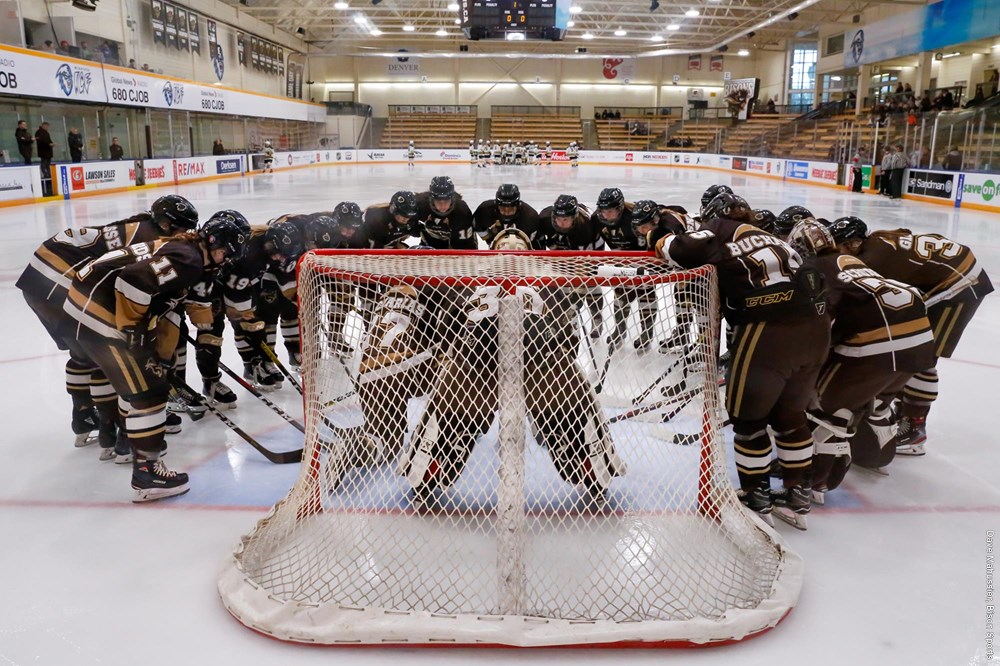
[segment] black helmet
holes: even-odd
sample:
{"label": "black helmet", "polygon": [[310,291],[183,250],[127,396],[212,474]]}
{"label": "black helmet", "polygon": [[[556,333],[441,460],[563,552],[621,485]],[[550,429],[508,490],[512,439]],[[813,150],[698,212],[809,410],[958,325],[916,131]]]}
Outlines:
{"label": "black helmet", "polygon": [[336,236],[337,224],[332,217],[321,215],[307,221],[305,232],[306,241],[310,243],[317,248],[328,248],[333,246]]}
{"label": "black helmet", "polygon": [[392,195],[389,205],[389,213],[394,216],[398,215],[407,217],[411,221],[418,217],[418,212],[416,195],[410,191],[398,191]]}
{"label": "black helmet", "polygon": [[302,233],[296,224],[286,221],[271,224],[265,234],[265,250],[269,256],[279,254],[284,258],[286,263],[295,263],[304,251],[304,245]]}
{"label": "black helmet", "polygon": [[[624,196],[619,188],[604,188],[598,196],[596,207],[598,213],[597,218],[599,223],[605,226],[615,226],[621,220],[621,213],[624,208]],[[600,212],[604,210],[617,210],[619,215],[613,220],[607,220]]]}
{"label": "black helmet", "polygon": [[207,221],[198,232],[209,250],[209,255],[213,251],[219,249],[225,250],[226,256],[224,263],[228,263],[235,260],[242,255],[248,236],[249,224],[246,230],[242,228],[239,222],[230,215],[226,214],[215,214]]}
{"label": "black helmet", "polygon": [[805,219],[814,217],[811,211],[802,206],[795,205],[787,208],[778,215],[775,221],[775,234],[781,236],[787,236],[795,225],[799,222]]}
{"label": "black helmet", "polygon": [[430,196],[432,200],[446,200],[452,202],[447,211],[443,212],[432,210],[436,215],[447,215],[453,209],[456,198],[456,192],[454,184],[449,176],[437,176],[431,179],[429,190]]}
{"label": "black helmet", "polygon": [[512,222],[516,214],[508,216],[499,212],[499,207],[517,207],[521,203],[519,188],[514,184],[507,183],[502,185],[497,189],[495,200],[498,214],[502,222],[506,224]]}
{"label": "black helmet", "polygon": [[797,223],[788,235],[788,243],[803,257],[816,256],[836,251],[836,243],[827,227],[811,219],[806,219]]}
{"label": "black helmet", "polygon": [[704,217],[706,206],[717,196],[722,193],[728,193],[732,195],[733,191],[729,186],[721,184],[715,184],[706,189],[701,198],[701,213]]}
{"label": "black helmet", "polygon": [[571,195],[562,194],[558,196],[552,207],[551,215],[553,229],[564,232],[569,229],[562,230],[555,226],[555,218],[560,217],[571,217],[575,223],[579,207],[577,198]]}
{"label": "black helmet", "polygon": [[646,224],[653,223],[656,216],[659,212],[660,207],[657,203],[651,200],[640,200],[633,205],[631,223],[634,230]]}
{"label": "black helmet", "polygon": [[868,236],[868,231],[866,223],[856,216],[845,216],[835,220],[829,228],[829,230],[835,242],[839,245],[842,243],[853,240],[865,240]]}
{"label": "black helmet", "polygon": [[210,219],[214,219],[224,217],[230,219],[240,227],[246,235],[249,235],[251,226],[249,222],[242,213],[232,209],[227,209],[218,211],[212,215]]}
{"label": "black helmet", "polygon": [[348,228],[356,230],[362,226],[363,222],[363,214],[358,204],[353,202],[341,202],[335,207],[333,218],[337,225],[344,228]]}
{"label": "black helmet", "polygon": [[775,233],[776,225],[775,227],[776,217],[772,211],[765,209],[755,209],[753,212],[753,224],[762,230],[771,234]]}
{"label": "black helmet", "polygon": [[702,217],[703,223],[718,218],[724,218],[742,221],[750,221],[752,218],[752,212],[748,204],[743,198],[731,193],[723,192],[710,201],[707,206],[703,209]]}
{"label": "black helmet", "polygon": [[171,227],[192,231],[197,228],[198,220],[198,213],[192,203],[183,197],[175,194],[171,194],[158,198],[152,205],[150,211],[154,222],[158,224],[165,223]]}

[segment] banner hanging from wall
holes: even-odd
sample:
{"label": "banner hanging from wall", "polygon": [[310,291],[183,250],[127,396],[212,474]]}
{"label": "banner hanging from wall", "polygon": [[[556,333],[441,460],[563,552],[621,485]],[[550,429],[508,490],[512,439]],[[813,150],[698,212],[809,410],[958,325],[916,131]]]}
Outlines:
{"label": "banner hanging from wall", "polygon": [[750,117],[760,86],[760,79],[754,78],[747,78],[743,79],[731,79],[724,82],[723,97],[731,116],[736,115],[741,120],[746,120]]}
{"label": "banner hanging from wall", "polygon": [[602,62],[602,77],[607,80],[629,82],[634,79],[636,63],[634,58],[605,58]]}
{"label": "banner hanging from wall", "polygon": [[724,69],[724,56],[720,55],[713,55],[710,59],[710,72],[722,72]]}
{"label": "banner hanging from wall", "polygon": [[[24,49],[0,45],[0,80],[15,81],[14,87],[8,85],[5,91],[19,96],[44,98],[69,102],[86,102],[126,106],[225,114],[241,113],[246,116],[322,122],[326,119],[325,108],[285,99],[164,77],[135,70],[112,66],[96,66],[92,63],[69,58],[42,57]],[[299,75],[295,83],[300,94],[303,76]]]}
{"label": "banner hanging from wall", "polygon": [[696,70],[700,71],[702,66],[702,57],[699,53],[695,55],[688,55],[688,70]]}

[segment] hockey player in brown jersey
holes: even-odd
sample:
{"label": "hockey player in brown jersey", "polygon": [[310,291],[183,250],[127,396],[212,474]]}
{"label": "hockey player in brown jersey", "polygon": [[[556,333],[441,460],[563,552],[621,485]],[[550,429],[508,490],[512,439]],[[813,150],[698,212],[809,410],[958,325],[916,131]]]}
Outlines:
{"label": "hockey player in brown jersey", "polygon": [[[805,527],[804,515],[811,509],[808,483],[814,446],[805,413],[814,393],[817,376],[828,351],[831,324],[822,299],[822,286],[816,270],[802,268],[799,256],[784,242],[752,225],[752,209],[739,197],[724,192],[705,208],[701,230],[688,234],[666,236],[657,243],[657,254],[673,265],[688,268],[713,263],[718,271],[723,313],[734,330],[735,346],[727,378],[726,408],[734,427],[736,460],[741,489],[739,494],[746,505],[760,514],[770,513],[773,505],[779,508],[779,515],[801,529]],[[778,461],[781,467],[784,489],[771,493],[769,477],[772,442],[767,427],[774,431]]]}
{"label": "hockey player in brown jersey", "polygon": [[[967,326],[977,310],[983,298],[993,291],[992,283],[970,248],[937,234],[915,234],[907,229],[874,232],[869,235],[866,224],[856,216],[836,220],[830,230],[841,251],[858,256],[869,267],[888,278],[916,287],[923,295],[934,336],[934,352],[937,357],[950,358]],[[925,454],[926,418],[938,391],[937,369],[932,364],[914,375],[903,389],[897,436],[897,453],[905,455],[921,455]]]}
{"label": "hockey player in brown jersey", "polygon": [[73,281],[64,306],[67,315],[59,325],[64,339],[83,356],[95,362],[102,370],[119,396],[119,403],[125,415],[125,432],[134,456],[132,482],[135,502],[150,501],[187,492],[187,475],[170,471],[159,459],[163,444],[166,403],[170,386],[168,372],[177,344],[179,320],[173,310],[189,289],[204,279],[205,272],[216,268],[237,254],[245,241],[243,232],[231,220],[213,220],[196,233],[187,233],[149,243],[141,243],[110,252],[80,268]]}
{"label": "hockey player in brown jersey", "polygon": [[[816,268],[824,275],[828,313],[834,322],[831,339],[832,349],[819,377],[816,400],[809,412],[816,448],[813,460],[812,490],[814,500],[823,504],[824,493],[839,486],[852,462],[879,470],[891,461],[895,451],[890,415],[890,400],[916,372],[934,366],[933,337],[923,300],[918,290],[906,284],[885,278],[853,256],[839,254],[832,234],[821,224],[807,219],[796,224],[790,233],[789,243],[803,258],[805,264]],[[874,433],[873,437],[855,437],[864,419]]]}
{"label": "hockey player in brown jersey", "polygon": [[[116,411],[114,390],[92,362],[75,354],[62,338],[57,328],[63,317],[63,304],[77,270],[91,260],[134,243],[149,242],[181,232],[194,230],[198,222],[198,212],[188,200],[178,195],[167,195],[155,200],[150,210],[119,221],[100,226],[65,230],[45,241],[35,252],[16,284],[26,301],[61,350],[70,349],[70,357],[66,365],[66,387],[72,399],[72,424],[77,446],[87,445],[90,431],[98,429],[99,416],[93,413],[93,407],[104,408],[113,415]],[[100,438],[108,447],[113,446],[116,433],[109,426]]]}

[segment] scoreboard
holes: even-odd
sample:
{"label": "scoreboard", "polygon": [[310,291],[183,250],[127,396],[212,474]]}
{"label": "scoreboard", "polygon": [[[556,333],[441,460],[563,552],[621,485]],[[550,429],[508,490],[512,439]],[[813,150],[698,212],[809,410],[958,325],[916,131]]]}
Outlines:
{"label": "scoreboard", "polygon": [[461,0],[461,24],[466,36],[473,40],[494,38],[503,39],[512,33],[522,33],[518,38],[545,39],[561,39],[565,32],[569,18],[569,0]]}

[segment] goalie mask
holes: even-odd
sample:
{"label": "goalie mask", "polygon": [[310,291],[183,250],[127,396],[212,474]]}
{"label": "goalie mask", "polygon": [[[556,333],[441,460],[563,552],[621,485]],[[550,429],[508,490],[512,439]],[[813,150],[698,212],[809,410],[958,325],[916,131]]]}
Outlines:
{"label": "goalie mask", "polygon": [[803,257],[820,256],[828,253],[837,251],[836,244],[832,235],[826,227],[808,218],[796,224],[788,236],[788,243]]}
{"label": "goalie mask", "polygon": [[525,232],[514,228],[501,230],[491,244],[491,250],[506,250],[525,251],[531,249],[530,239]]}

